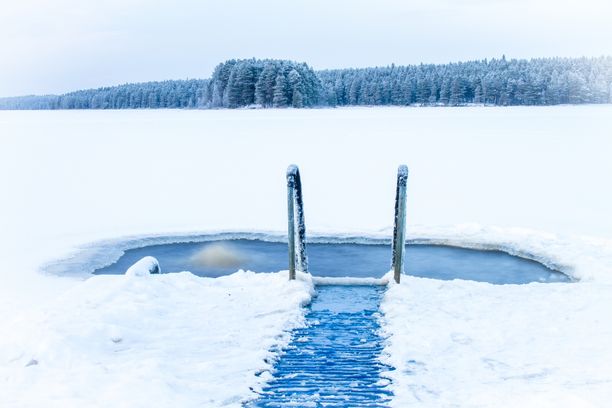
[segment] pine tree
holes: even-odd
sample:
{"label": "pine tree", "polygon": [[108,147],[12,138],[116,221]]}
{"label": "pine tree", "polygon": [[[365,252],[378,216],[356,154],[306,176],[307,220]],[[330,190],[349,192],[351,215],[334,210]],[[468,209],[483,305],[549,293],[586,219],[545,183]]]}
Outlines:
{"label": "pine tree", "polygon": [[431,92],[431,85],[427,79],[420,77],[418,77],[416,81],[416,103],[422,104],[426,104],[429,100]]}
{"label": "pine tree", "polygon": [[449,100],[449,105],[453,106],[457,106],[463,102],[463,92],[460,81],[458,78],[454,78],[451,84]]}
{"label": "pine tree", "polygon": [[573,104],[579,104],[589,100],[591,95],[589,93],[585,79],[580,75],[574,72],[570,72],[567,79],[568,89],[568,103]]}
{"label": "pine tree", "polygon": [[240,70],[234,67],[231,71],[224,94],[224,98],[223,107],[235,108],[242,105],[242,87],[240,75]]}
{"label": "pine tree", "polygon": [[441,104],[448,105],[450,102],[450,82],[449,78],[445,78],[442,82],[440,89],[440,95],[439,100]]}
{"label": "pine tree", "polygon": [[272,106],[274,94],[274,87],[278,69],[273,62],[267,62],[256,84],[255,91],[255,103],[256,103],[264,107]]}
{"label": "pine tree", "polygon": [[301,108],[304,106],[303,101],[303,96],[300,90],[298,89],[297,89],[293,91],[292,100],[292,106],[295,108]]}
{"label": "pine tree", "polygon": [[287,90],[286,92],[287,86],[287,82],[285,76],[281,73],[279,73],[276,78],[274,87],[273,98],[273,107],[285,107],[288,105]]}
{"label": "pine tree", "polygon": [[304,91],[303,79],[295,68],[289,72],[288,77],[288,81],[290,86],[291,92],[291,103],[293,107],[298,108],[303,107],[304,101],[303,93]]}
{"label": "pine tree", "polygon": [[353,80],[350,84],[348,95],[348,104],[353,105],[358,105],[360,101],[361,87],[361,79],[353,79]]}
{"label": "pine tree", "polygon": [[211,106],[214,107],[222,107],[223,105],[223,91],[220,83],[214,83],[212,93],[212,97]]}
{"label": "pine tree", "polygon": [[437,81],[433,81],[432,80],[431,85],[429,100],[429,104],[434,105],[437,103],[438,99],[438,86],[436,82]]}
{"label": "pine tree", "polygon": [[241,95],[240,96],[240,106],[246,106],[251,105],[255,103],[255,90],[258,74],[258,70],[256,65],[252,62],[253,63],[245,63],[240,65],[239,72],[239,82]]}
{"label": "pine tree", "polygon": [[482,89],[481,85],[477,85],[475,90],[474,97],[474,103],[476,104],[480,104],[483,102]]}

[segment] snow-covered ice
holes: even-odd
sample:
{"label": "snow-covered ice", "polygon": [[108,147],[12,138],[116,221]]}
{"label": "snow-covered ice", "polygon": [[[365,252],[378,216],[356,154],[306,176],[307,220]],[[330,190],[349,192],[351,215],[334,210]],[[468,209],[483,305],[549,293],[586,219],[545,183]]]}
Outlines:
{"label": "snow-covered ice", "polygon": [[268,377],[276,355],[270,351],[285,346],[289,340],[288,331],[303,324],[303,306],[310,301],[313,288],[309,275],[301,275],[298,280],[288,282],[288,272],[258,273],[240,271],[231,275],[215,279],[198,277],[188,272],[156,275],[143,274],[95,276],[67,291],[46,310],[34,318],[18,322],[0,338],[0,406],[57,407],[166,407],[239,406],[244,399],[255,396],[249,388],[257,389]]}
{"label": "snow-covered ice", "polygon": [[612,394],[612,351],[610,345],[612,322],[610,318],[612,285],[591,283],[555,284],[497,285],[463,280],[441,281],[406,276],[399,286],[392,281],[381,306],[384,333],[389,336],[385,350],[389,357],[385,361],[397,369],[387,374],[394,380],[391,386],[395,396],[392,406],[401,407],[569,407],[604,407],[609,405]]}
{"label": "snow-covered ice", "polygon": [[[576,283],[497,286],[463,281],[442,282],[411,278],[391,287],[383,302],[383,322],[389,338],[389,359],[395,366],[396,404],[479,406],[520,405],[600,406],[612,397],[612,332],[606,312],[612,309],[612,190],[607,188],[612,171],[612,105],[599,106],[433,109],[373,108],[305,110],[177,111],[76,111],[0,112],[0,322],[0,406],[67,406],[83,402],[136,407],[140,402],[189,406],[206,398],[235,403],[262,380],[252,374],[263,366],[271,344],[286,341],[282,330],[300,322],[300,304],[308,298],[309,282],[292,287],[278,274],[253,276],[247,273],[212,281],[185,274],[83,278],[83,272],[61,277],[44,273],[47,263],[79,253],[79,248],[146,237],[220,231],[267,231],[279,234],[286,230],[285,168],[292,162],[301,165],[307,232],[343,236],[391,237],[397,164],[409,165],[407,240],[501,249],[554,265],[580,281]],[[222,337],[243,325],[254,333],[234,344]],[[121,250],[101,245],[98,257],[112,260]],[[244,375],[224,385],[215,376],[232,372]],[[248,350],[248,357],[233,359],[223,348]],[[200,358],[202,363],[185,366],[179,362]],[[197,323],[220,329],[210,333]]]}

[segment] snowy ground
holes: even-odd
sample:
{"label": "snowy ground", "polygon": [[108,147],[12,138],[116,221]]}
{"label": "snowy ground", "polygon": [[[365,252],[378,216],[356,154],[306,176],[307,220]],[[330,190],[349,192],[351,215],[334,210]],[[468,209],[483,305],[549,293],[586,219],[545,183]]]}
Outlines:
{"label": "snowy ground", "polygon": [[37,319],[18,322],[9,333],[4,333],[0,341],[0,406],[89,407],[123,406],[128,407],[168,407],[237,406],[268,377],[275,355],[269,350],[285,346],[290,338],[288,331],[303,323],[303,305],[310,302],[313,287],[308,276],[290,283],[285,273],[261,274],[240,272],[216,279],[198,277],[189,273],[140,276],[96,276],[64,293],[54,305]]}
{"label": "snowy ground", "polygon": [[[290,162],[301,165],[308,231],[388,235],[392,220],[396,165],[409,164],[408,238],[503,248],[554,264],[583,281],[569,285],[493,286],[459,281],[444,283],[413,279],[391,289],[383,302],[391,361],[398,366],[395,385],[399,407],[421,397],[424,406],[486,406],[498,398],[517,403],[601,406],[612,393],[612,362],[610,321],[604,313],[612,308],[612,223],[609,178],[612,173],[612,105],[538,108],[388,109],[225,111],[122,111],[0,112],[0,260],[0,315],[3,351],[0,362],[0,404],[42,406],[47,395],[59,406],[83,401],[82,388],[96,381],[90,374],[111,361],[114,349],[105,325],[115,324],[111,310],[93,307],[108,289],[123,288],[112,296],[126,301],[137,289],[135,281],[98,278],[87,281],[40,274],[41,265],[74,252],[81,244],[127,236],[221,230],[282,231],[286,228],[284,171]],[[295,323],[307,290],[278,287],[287,297],[269,296],[270,309],[253,308],[245,317],[283,309],[277,317],[255,319],[260,338],[270,339]],[[205,293],[215,296],[212,286],[188,276],[155,278],[147,303],[153,312],[162,291],[177,300],[185,290],[195,309],[208,310]],[[25,367],[41,344],[54,345],[75,327],[83,327],[83,340],[106,342],[99,348],[63,348],[50,352],[48,372],[43,362]],[[152,340],[151,348],[126,353],[126,365],[146,367],[146,351],[157,350],[152,360],[164,361],[163,339]],[[188,387],[181,379],[183,368],[172,364],[156,371],[148,380]],[[234,401],[242,391],[230,385],[216,390],[215,401]],[[117,389],[106,395],[107,403],[121,403],[127,391]],[[150,323],[170,337],[181,335],[157,320]],[[185,311],[167,310],[188,326]],[[122,374],[112,368],[103,381],[115,380]],[[245,374],[256,369],[255,360],[244,361]],[[222,314],[209,320],[222,328]],[[128,325],[138,322],[135,305]],[[61,364],[82,361],[63,371]],[[144,385],[136,378],[133,390]],[[150,398],[136,391],[134,398]],[[238,287],[256,287],[245,281]]]}
{"label": "snowy ground", "polygon": [[500,286],[468,281],[453,281],[447,282],[409,277],[400,285],[393,285],[386,294],[381,309],[385,315],[384,332],[389,336],[386,351],[390,356],[386,361],[398,369],[389,373],[393,381],[392,388],[395,394],[393,406],[472,407],[606,407],[612,396],[612,352],[609,347],[612,336],[612,322],[610,318],[612,285],[591,283],[510,285]]}

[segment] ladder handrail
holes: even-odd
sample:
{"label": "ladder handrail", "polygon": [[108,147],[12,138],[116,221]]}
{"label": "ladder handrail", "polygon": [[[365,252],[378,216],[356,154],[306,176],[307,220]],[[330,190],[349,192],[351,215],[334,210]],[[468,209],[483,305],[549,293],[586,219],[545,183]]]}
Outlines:
{"label": "ladder handrail", "polygon": [[[296,270],[303,272],[308,272],[308,263],[306,253],[305,225],[301,179],[298,166],[293,164],[288,167],[286,176],[287,180],[288,235],[289,263],[289,279],[293,281],[296,277]],[[392,267],[394,274],[394,280],[399,284],[404,265],[406,217],[406,193],[408,173],[407,165],[400,165],[398,168],[396,190],[394,228],[392,247]]]}
{"label": "ladder handrail", "polygon": [[308,272],[308,265],[306,253],[305,234],[305,225],[303,203],[302,189],[299,168],[295,165],[290,165],[287,170],[287,183],[288,221],[289,270],[289,280],[295,279],[295,273],[296,269],[301,272]]}
{"label": "ladder handrail", "polygon": [[408,174],[408,169],[406,165],[400,165],[398,169],[396,191],[395,208],[394,231],[392,247],[392,266],[394,273],[394,279],[396,283],[400,283],[400,277],[403,272],[405,247],[406,206],[406,189]]}

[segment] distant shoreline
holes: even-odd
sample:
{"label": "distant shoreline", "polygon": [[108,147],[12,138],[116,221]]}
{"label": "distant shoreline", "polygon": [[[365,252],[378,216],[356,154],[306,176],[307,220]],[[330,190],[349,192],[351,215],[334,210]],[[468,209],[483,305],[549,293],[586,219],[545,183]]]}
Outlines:
{"label": "distant shoreline", "polygon": [[532,106],[598,104],[612,103],[612,57],[582,58],[547,58],[524,60],[508,59],[498,59],[438,64],[339,69],[315,71],[305,63],[283,60],[230,60],[218,65],[210,79],[173,80],[129,84],[76,91],[60,95],[33,95],[0,98],[0,110],[115,109],[133,109],[188,108],[199,109],[222,108],[312,108],[346,106],[400,106],[423,107],[458,106]]}

